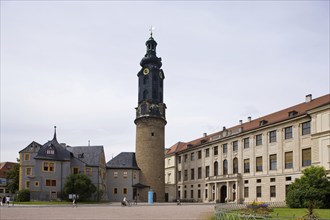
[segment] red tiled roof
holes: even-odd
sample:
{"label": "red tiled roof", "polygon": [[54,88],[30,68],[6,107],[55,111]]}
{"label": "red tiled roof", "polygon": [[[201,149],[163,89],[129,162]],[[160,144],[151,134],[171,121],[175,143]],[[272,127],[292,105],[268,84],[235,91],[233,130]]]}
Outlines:
{"label": "red tiled roof", "polygon": [[181,142],[177,142],[177,143],[170,147],[166,153],[166,155],[172,154],[172,153],[180,151],[178,150],[183,146],[181,145],[185,145],[185,143]]}
{"label": "red tiled roof", "polygon": [[[329,94],[313,99],[309,102],[305,102],[279,111],[244,123],[242,124],[236,125],[230,128],[226,129],[228,132],[235,133],[240,129],[244,132],[259,128],[260,128],[260,121],[266,121],[265,125],[269,125],[283,121],[284,121],[290,118],[294,118],[300,116],[305,115],[308,111],[327,104],[330,104],[330,94]],[[187,142],[179,142],[171,147],[167,153],[167,155],[175,152],[179,152],[184,150],[190,147],[194,147],[202,144],[202,141],[207,142],[209,142],[211,138],[221,134],[223,131],[219,131],[212,134]],[[289,117],[289,112],[295,112],[294,116]]]}
{"label": "red tiled roof", "polygon": [[1,162],[0,165],[0,178],[5,178],[5,172],[10,170],[14,169],[14,166],[19,163],[9,162]]}
{"label": "red tiled roof", "polygon": [[259,127],[259,122],[263,120],[267,121],[267,125],[272,124],[286,120],[290,118],[289,116],[289,112],[293,112],[294,111],[298,113],[293,117],[295,117],[300,116],[306,114],[307,112],[308,111],[313,109],[330,103],[330,94],[329,94],[317,98],[308,102],[301,103],[297,105],[287,108],[271,114],[258,118],[249,122],[243,123],[242,125],[238,125],[230,128],[234,130],[240,128],[238,127],[243,127],[243,131],[247,131],[255,129]]}

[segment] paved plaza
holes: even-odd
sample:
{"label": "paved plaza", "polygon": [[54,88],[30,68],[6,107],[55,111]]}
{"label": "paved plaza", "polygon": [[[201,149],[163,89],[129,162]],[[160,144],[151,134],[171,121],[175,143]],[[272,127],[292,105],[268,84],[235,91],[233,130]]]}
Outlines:
{"label": "paved plaza", "polygon": [[20,206],[0,207],[0,219],[3,220],[68,220],[74,219],[85,220],[122,219],[120,220],[131,219],[139,219],[143,220],[146,219],[155,220],[159,219],[202,220],[207,220],[213,213],[214,205],[206,204],[183,204],[180,206],[173,204],[163,203],[165,204],[155,204],[151,205],[145,204],[140,204],[136,206],[127,207],[123,207],[118,204],[84,205],[78,205],[77,209],[69,205],[67,206]]}

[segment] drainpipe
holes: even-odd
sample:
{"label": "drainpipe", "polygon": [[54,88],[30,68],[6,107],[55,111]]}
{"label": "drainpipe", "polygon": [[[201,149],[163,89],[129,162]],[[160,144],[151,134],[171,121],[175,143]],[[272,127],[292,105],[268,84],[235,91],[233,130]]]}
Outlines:
{"label": "drainpipe", "polygon": [[97,199],[99,202],[100,198],[98,197],[100,197],[99,192],[99,184],[100,172],[99,174],[100,170],[100,167],[98,167],[98,171],[97,184],[98,191],[97,195]]}
{"label": "drainpipe", "polygon": [[178,180],[177,182],[178,178],[177,176],[178,174],[177,170],[178,170],[177,159],[177,155],[176,151],[174,155],[175,157],[175,167],[174,172],[175,170],[175,176],[174,174],[175,178],[174,182],[175,184],[176,200],[176,201],[181,198],[178,198]]}
{"label": "drainpipe", "polygon": [[61,160],[61,202],[63,198],[63,186],[62,188],[63,183],[62,185],[63,178],[62,167],[63,169],[62,165],[63,163]]}
{"label": "drainpipe", "polygon": [[[133,172],[134,172],[132,168],[131,173],[131,180],[132,186],[131,184],[132,197],[132,201],[134,200],[134,196],[133,193],[134,195],[133,181],[133,174],[134,176]],[[136,194],[136,196],[137,196],[137,195]]]}

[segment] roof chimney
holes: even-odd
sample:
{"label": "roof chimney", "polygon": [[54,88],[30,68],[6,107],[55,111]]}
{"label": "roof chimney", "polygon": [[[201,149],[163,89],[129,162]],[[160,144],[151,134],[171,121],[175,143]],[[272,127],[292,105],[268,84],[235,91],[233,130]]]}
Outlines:
{"label": "roof chimney", "polygon": [[207,135],[207,133],[203,133],[203,137],[206,137]]}
{"label": "roof chimney", "polygon": [[251,122],[251,116],[248,117],[248,122]]}
{"label": "roof chimney", "polygon": [[307,103],[312,101],[312,94],[310,94],[306,95],[305,103],[306,102]]}
{"label": "roof chimney", "polygon": [[224,127],[223,125],[223,131],[227,130],[226,129],[225,125]]}
{"label": "roof chimney", "polygon": [[243,121],[244,120],[239,120],[240,125],[242,125]]}

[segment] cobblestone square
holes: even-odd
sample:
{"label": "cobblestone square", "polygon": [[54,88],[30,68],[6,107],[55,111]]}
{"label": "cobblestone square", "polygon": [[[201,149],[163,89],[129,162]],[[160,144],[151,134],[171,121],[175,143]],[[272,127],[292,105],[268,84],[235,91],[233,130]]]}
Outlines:
{"label": "cobblestone square", "polygon": [[0,212],[0,220],[69,220],[74,219],[85,220],[122,219],[120,220],[129,219],[149,219],[155,220],[159,219],[202,220],[208,219],[212,214],[214,209],[214,205],[208,204],[184,204],[180,206],[173,204],[156,204],[152,205],[142,204],[135,206],[127,207],[123,207],[118,204],[96,205],[78,205],[77,209],[70,206],[19,206],[1,207]]}

